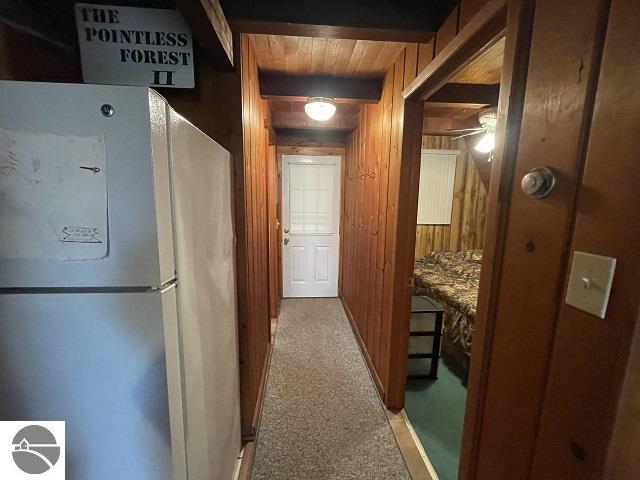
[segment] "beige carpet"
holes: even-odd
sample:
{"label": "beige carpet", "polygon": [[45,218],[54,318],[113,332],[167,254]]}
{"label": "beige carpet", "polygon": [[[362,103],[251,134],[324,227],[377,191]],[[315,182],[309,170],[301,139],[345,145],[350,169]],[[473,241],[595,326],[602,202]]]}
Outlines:
{"label": "beige carpet", "polygon": [[367,479],[371,480],[410,479],[381,403],[339,300],[332,299],[288,299],[283,301],[272,355],[253,467],[252,478],[258,480]]}

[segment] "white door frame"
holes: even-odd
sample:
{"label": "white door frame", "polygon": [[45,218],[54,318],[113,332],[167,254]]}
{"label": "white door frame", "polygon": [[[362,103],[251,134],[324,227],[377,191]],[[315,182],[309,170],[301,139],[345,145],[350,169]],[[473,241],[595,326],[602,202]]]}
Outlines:
{"label": "white door frame", "polygon": [[[342,160],[342,155],[293,155],[283,154],[282,159],[282,274],[283,297],[338,297],[339,258],[340,250],[340,230]],[[310,165],[308,164],[333,166],[333,204],[331,209],[332,219],[331,233],[305,233],[290,231],[290,166],[295,165]],[[325,268],[319,268],[318,257],[319,251],[327,255]],[[297,247],[301,255],[298,266],[294,264],[294,251]],[[299,277],[297,281],[293,280],[294,268]],[[308,253],[307,247],[313,247],[312,253]],[[318,278],[319,272],[323,278]]]}

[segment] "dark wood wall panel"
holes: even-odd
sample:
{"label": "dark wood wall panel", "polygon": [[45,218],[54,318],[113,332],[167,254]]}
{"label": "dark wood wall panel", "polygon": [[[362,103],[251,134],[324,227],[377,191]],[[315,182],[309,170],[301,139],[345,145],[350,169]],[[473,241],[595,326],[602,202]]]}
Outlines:
{"label": "dark wood wall panel", "polygon": [[[640,232],[640,191],[636,183],[640,175],[640,164],[637,160],[640,137],[632,133],[640,130],[640,99],[630,81],[640,75],[640,66],[636,60],[640,55],[640,42],[637,35],[640,24],[640,3],[614,0],[610,5],[601,66],[597,75],[597,92],[593,102],[593,113],[588,133],[583,172],[577,198],[575,220],[569,251],[580,251],[609,256],[618,259],[605,318],[601,319],[564,303],[560,304],[543,406],[530,478],[603,478],[619,480],[638,477],[638,425],[639,411],[623,420],[636,427],[634,433],[626,436],[623,447],[618,436],[618,446],[628,450],[619,456],[608,475],[600,476],[606,453],[602,447],[608,439],[633,332],[637,328],[640,309],[640,258],[638,251]],[[570,447],[571,442],[579,444],[587,454],[584,459],[576,458]],[[565,296],[567,281],[565,276],[561,297]],[[635,450],[630,449],[635,436]]]}
{"label": "dark wood wall panel", "polygon": [[458,33],[458,21],[459,7],[455,7],[448,17],[440,27],[436,35],[435,50],[435,55],[438,55],[446,46]]}
{"label": "dark wood wall panel", "polygon": [[0,22],[0,80],[14,80],[56,82],[82,82],[80,59],[76,51],[63,49],[46,41],[13,28]]}
{"label": "dark wood wall panel", "polygon": [[480,178],[478,170],[465,141],[453,140],[445,136],[423,136],[422,148],[433,149],[458,149],[462,152],[458,157],[456,166],[451,223],[447,225],[418,225],[416,233],[415,258],[419,258],[432,251],[457,251],[469,249],[483,249],[484,233],[487,205],[487,191]]}
{"label": "dark wood wall panel", "polygon": [[[570,442],[581,439],[564,437],[563,446],[553,443],[558,448],[544,458],[545,472],[535,476],[531,472],[536,434],[541,424],[541,412],[555,333],[557,314],[563,300],[562,290],[568,261],[568,251],[577,191],[580,181],[589,120],[602,41],[598,34],[607,16],[603,7],[609,2],[597,0],[564,2],[561,9],[553,0],[540,0],[535,3],[533,29],[520,134],[518,139],[513,178],[510,185],[496,185],[508,206],[499,276],[491,272],[492,299],[487,298],[486,286],[480,288],[478,304],[479,315],[486,311],[489,299],[493,326],[490,349],[484,354],[490,367],[487,377],[475,478],[509,479],[518,478],[598,478],[575,471],[571,474],[550,471],[552,458],[572,456]],[[520,182],[526,171],[545,164],[555,171],[559,180],[553,192],[543,200],[530,198],[522,193]],[[582,346],[584,339],[578,330],[571,341]],[[589,194],[600,202],[606,200],[599,192],[593,191]],[[591,398],[575,397],[571,403],[591,402]],[[566,416],[556,425],[561,429],[567,427]],[[567,405],[566,414],[575,410],[576,405]],[[482,276],[492,266],[484,262]],[[593,390],[589,392],[595,398],[604,392]],[[583,466],[592,461],[588,450]],[[497,195],[492,180],[491,197]],[[565,435],[571,432],[555,430],[557,434]],[[474,337],[474,356],[478,344]],[[585,352],[590,356],[595,353],[589,349]],[[567,62],[567,58],[575,58],[575,62]]]}

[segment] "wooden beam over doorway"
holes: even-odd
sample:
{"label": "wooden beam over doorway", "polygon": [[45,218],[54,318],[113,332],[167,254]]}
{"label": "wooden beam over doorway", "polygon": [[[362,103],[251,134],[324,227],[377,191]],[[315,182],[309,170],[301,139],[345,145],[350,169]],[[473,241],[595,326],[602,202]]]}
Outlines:
{"label": "wooden beam over doorway", "polygon": [[485,106],[488,105],[497,106],[500,89],[500,84],[491,85],[481,84],[451,83],[447,83],[428,98],[426,102],[430,104],[434,103],[440,106],[448,106],[452,105],[456,106],[467,105]]}
{"label": "wooden beam over doorway", "polygon": [[414,43],[427,43],[433,38],[435,32],[424,30],[414,30],[362,27],[325,25],[279,22],[242,19],[232,19],[231,23],[233,30],[243,33],[273,35],[284,35],[304,37],[329,38],[353,40],[363,40]]}
{"label": "wooden beam over doorway", "polygon": [[445,85],[452,78],[503,36],[505,31],[508,1],[504,0],[490,0],[473,18],[422,71],[416,77],[403,91],[403,96],[406,100],[425,101]]}

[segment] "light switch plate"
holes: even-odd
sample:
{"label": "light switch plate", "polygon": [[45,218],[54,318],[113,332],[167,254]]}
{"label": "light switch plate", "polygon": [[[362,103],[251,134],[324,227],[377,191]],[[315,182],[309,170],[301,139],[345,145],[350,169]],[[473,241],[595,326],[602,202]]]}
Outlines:
{"label": "light switch plate", "polygon": [[604,319],[608,302],[616,264],[615,258],[596,255],[575,250],[567,290],[566,303],[580,309]]}

